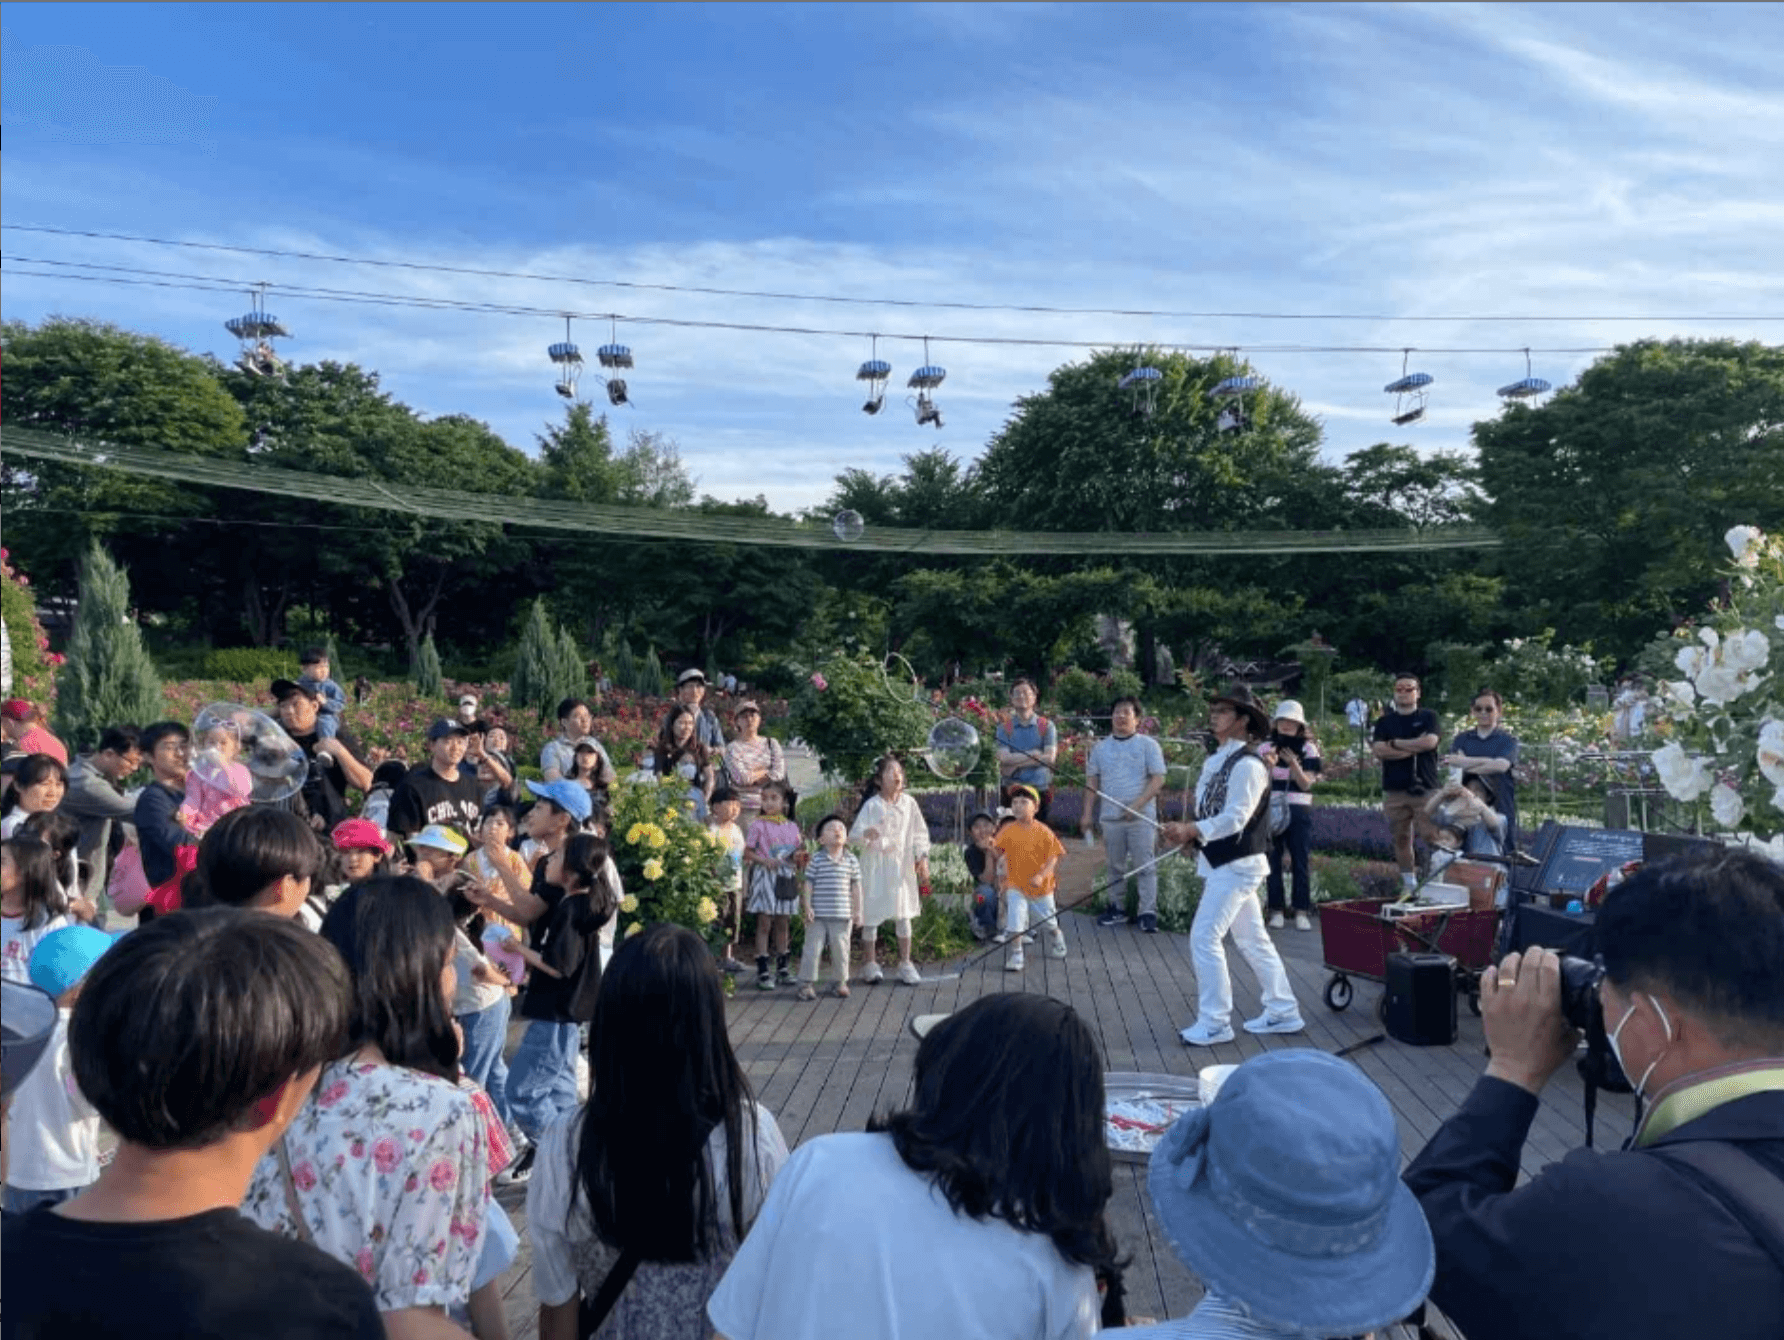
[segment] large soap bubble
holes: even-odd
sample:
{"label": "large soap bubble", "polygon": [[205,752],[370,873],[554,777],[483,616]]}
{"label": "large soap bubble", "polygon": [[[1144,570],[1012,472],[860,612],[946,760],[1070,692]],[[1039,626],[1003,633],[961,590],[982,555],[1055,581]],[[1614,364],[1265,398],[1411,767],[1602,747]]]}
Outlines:
{"label": "large soap bubble", "polygon": [[833,517],[833,531],[838,539],[847,542],[852,542],[861,538],[865,530],[864,519],[859,512],[851,509],[840,511]]}
{"label": "large soap bubble", "polygon": [[979,732],[968,722],[955,716],[937,721],[929,733],[925,753],[928,766],[937,776],[946,780],[961,780],[972,772],[980,760],[981,744]]}
{"label": "large soap bubble", "polygon": [[219,702],[202,707],[194,720],[192,766],[202,779],[219,789],[256,803],[276,803],[297,794],[308,777],[309,759],[278,722],[262,712],[233,703]]}

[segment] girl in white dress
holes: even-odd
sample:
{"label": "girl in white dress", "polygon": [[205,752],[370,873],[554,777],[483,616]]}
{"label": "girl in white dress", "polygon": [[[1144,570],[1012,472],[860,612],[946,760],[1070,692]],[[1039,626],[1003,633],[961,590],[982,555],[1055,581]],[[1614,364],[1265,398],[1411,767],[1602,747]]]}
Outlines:
{"label": "girl in white dress", "polygon": [[864,799],[849,835],[860,851],[864,911],[862,932],[864,963],[861,981],[874,984],[885,976],[876,960],[876,937],[881,923],[894,920],[900,960],[896,973],[897,980],[911,986],[922,980],[911,958],[911,922],[920,912],[919,886],[929,883],[927,826],[915,800],[904,791],[905,775],[899,760],[889,754],[878,760],[864,788]]}

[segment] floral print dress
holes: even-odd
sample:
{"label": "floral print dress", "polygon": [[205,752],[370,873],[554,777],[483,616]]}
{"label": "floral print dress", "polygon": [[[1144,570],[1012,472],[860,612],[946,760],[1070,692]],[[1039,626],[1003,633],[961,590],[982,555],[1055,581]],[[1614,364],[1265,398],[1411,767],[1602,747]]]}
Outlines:
{"label": "floral print dress", "polygon": [[449,1081],[388,1063],[349,1059],[325,1066],[315,1090],[283,1138],[290,1164],[292,1188],[307,1234],[294,1222],[277,1148],[258,1163],[241,1209],[252,1222],[289,1238],[309,1240],[331,1256],[356,1268],[372,1287],[380,1311],[461,1304],[469,1299],[482,1245],[491,1163],[485,1125],[470,1095]]}

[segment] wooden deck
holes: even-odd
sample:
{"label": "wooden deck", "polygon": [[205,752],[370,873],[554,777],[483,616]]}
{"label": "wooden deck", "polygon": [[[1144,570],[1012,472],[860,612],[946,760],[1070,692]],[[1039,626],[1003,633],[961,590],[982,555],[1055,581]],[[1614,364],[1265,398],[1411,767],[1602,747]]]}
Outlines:
{"label": "wooden deck", "polygon": [[[1193,1075],[1203,1065],[1238,1062],[1274,1047],[1315,1047],[1335,1051],[1380,1032],[1375,1011],[1381,988],[1360,980],[1350,1009],[1336,1014],[1324,1006],[1320,935],[1290,929],[1274,932],[1309,1027],[1301,1036],[1257,1038],[1239,1031],[1236,1042],[1213,1048],[1186,1048],[1176,1034],[1194,1015],[1195,982],[1186,935],[1144,935],[1132,927],[1098,928],[1087,915],[1066,916],[1070,957],[1056,961],[1032,951],[1022,975],[1003,972],[1000,952],[960,971],[960,963],[926,967],[931,979],[914,988],[891,983],[855,988],[851,999],[798,1003],[790,989],[765,994],[743,985],[729,1008],[733,1043],[759,1098],[775,1115],[791,1147],[825,1132],[862,1129],[869,1115],[906,1102],[916,1045],[907,1028],[912,1016],[956,1009],[984,994],[1013,990],[1047,993],[1068,1001],[1091,1023],[1101,1040],[1108,1070]],[[1403,1156],[1410,1160],[1465,1096],[1485,1065],[1481,1024],[1463,1005],[1459,1042],[1448,1048],[1413,1048],[1388,1039],[1353,1053],[1351,1058],[1381,1087],[1398,1116]],[[1134,1258],[1128,1280],[1130,1313],[1158,1318],[1183,1316],[1201,1296],[1201,1286],[1173,1255],[1149,1209],[1142,1166],[1118,1163],[1111,1218],[1123,1250]],[[1582,1086],[1571,1066],[1550,1084],[1525,1148],[1524,1173],[1529,1175],[1584,1143]],[[534,1337],[537,1317],[524,1254],[508,1278],[508,1317],[515,1337]],[[1614,1148],[1629,1131],[1634,1112],[1628,1096],[1600,1095],[1597,1144]],[[1228,943],[1238,1020],[1261,1011],[1255,979]],[[509,1187],[500,1196],[524,1234],[524,1190]]]}

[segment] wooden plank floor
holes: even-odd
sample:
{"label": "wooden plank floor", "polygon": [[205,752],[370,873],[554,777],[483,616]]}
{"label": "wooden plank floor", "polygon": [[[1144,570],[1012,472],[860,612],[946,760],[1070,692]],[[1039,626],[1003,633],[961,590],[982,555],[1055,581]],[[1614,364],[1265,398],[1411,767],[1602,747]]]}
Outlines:
{"label": "wooden plank floor", "polygon": [[[1069,1001],[1097,1031],[1109,1070],[1193,1075],[1204,1065],[1238,1062],[1277,1047],[1317,1047],[1333,1052],[1379,1033],[1375,1009],[1381,987],[1358,980],[1352,1007],[1337,1013],[1324,1006],[1320,935],[1290,929],[1271,933],[1287,966],[1309,1028],[1299,1036],[1257,1038],[1239,1031],[1235,1042],[1211,1048],[1186,1048],[1176,1033],[1194,1017],[1195,982],[1186,935],[1142,935],[1133,927],[1098,928],[1089,916],[1066,916],[1070,953],[1062,962],[1031,951],[1024,974],[1004,973],[1001,953],[928,967],[922,986],[855,986],[851,999],[798,1003],[791,989],[764,993],[743,985],[728,1008],[734,1047],[760,1099],[775,1115],[791,1147],[822,1133],[862,1129],[868,1117],[906,1102],[916,1045],[907,1028],[913,1016],[956,1009],[984,994],[1013,990],[1044,992]],[[1386,1039],[1351,1056],[1382,1089],[1398,1115],[1403,1155],[1410,1160],[1464,1097],[1485,1066],[1482,1026],[1463,1006],[1459,1041],[1451,1047],[1415,1048]],[[1146,1197],[1143,1167],[1118,1163],[1112,1221],[1124,1252],[1132,1255],[1128,1304],[1135,1315],[1178,1318],[1194,1306],[1202,1288],[1166,1244]],[[1548,1088],[1523,1158],[1526,1177],[1584,1142],[1583,1089],[1573,1067],[1565,1067]],[[536,1335],[535,1303],[524,1254],[507,1280],[508,1316],[516,1338]],[[1597,1144],[1615,1148],[1629,1131],[1634,1112],[1628,1096],[1600,1095]],[[1261,1011],[1256,980],[1229,943],[1237,1021]],[[524,1195],[520,1189],[504,1189],[500,1196],[524,1234]]]}

